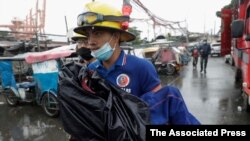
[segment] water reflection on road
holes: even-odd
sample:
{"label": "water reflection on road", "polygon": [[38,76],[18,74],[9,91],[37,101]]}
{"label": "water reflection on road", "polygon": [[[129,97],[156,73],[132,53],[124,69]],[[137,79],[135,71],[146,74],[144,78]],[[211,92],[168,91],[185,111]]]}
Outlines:
{"label": "water reflection on road", "polygon": [[0,106],[1,112],[0,119],[0,123],[1,127],[0,132],[0,141],[52,141],[56,140],[60,141],[64,141],[68,140],[68,136],[64,131],[61,126],[59,119],[50,118],[45,115],[41,108],[35,105],[27,104],[21,104],[21,106],[14,107],[10,107],[5,104],[1,105]]}
{"label": "water reflection on road", "polygon": [[198,65],[197,69],[193,69],[191,62],[188,66],[184,66],[179,74],[174,76],[160,76],[163,85],[169,84],[175,86],[180,89],[186,104],[190,112],[196,116],[200,120],[202,124],[250,124],[250,114],[246,112],[246,108],[243,96],[239,88],[235,87],[234,80],[234,76],[235,70],[229,65],[225,64],[223,58],[216,57],[218,58],[209,58],[207,73],[201,73]]}

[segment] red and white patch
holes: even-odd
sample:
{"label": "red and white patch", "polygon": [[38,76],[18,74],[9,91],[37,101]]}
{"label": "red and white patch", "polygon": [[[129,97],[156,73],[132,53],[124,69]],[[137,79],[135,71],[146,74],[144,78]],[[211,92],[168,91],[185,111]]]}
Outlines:
{"label": "red and white patch", "polygon": [[119,87],[124,87],[128,86],[128,85],[130,81],[130,79],[128,75],[126,74],[121,74],[117,77],[116,82]]}

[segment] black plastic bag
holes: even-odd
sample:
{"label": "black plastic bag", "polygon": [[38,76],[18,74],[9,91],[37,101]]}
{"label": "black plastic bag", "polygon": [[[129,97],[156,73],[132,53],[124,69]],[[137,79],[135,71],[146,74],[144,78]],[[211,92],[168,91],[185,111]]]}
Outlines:
{"label": "black plastic bag", "polygon": [[[137,97],[127,93],[116,87],[111,85],[101,78],[95,73],[90,75],[85,68],[75,63],[71,63],[64,66],[60,72],[59,89],[59,98],[60,112],[61,118],[65,131],[67,132],[79,141],[105,141],[141,141],[145,140],[146,129],[145,125],[149,123],[149,109],[146,103]],[[83,78],[88,78],[88,85],[95,93],[82,89],[81,84]]]}

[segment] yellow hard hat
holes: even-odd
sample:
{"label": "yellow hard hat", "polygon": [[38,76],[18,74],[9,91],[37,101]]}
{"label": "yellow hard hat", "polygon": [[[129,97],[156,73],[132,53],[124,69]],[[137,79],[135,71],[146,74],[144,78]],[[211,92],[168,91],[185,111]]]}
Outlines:
{"label": "yellow hard hat", "polygon": [[120,42],[121,41],[131,41],[135,39],[135,35],[123,29],[122,28],[122,22],[129,21],[129,17],[127,16],[123,16],[121,12],[115,8],[112,7],[106,4],[99,2],[92,2],[85,5],[85,7],[86,11],[78,16],[77,20],[78,28],[77,26],[74,30],[75,32],[83,35],[87,35],[86,31],[90,28],[99,28],[110,29],[115,31],[119,31],[121,34]]}
{"label": "yellow hard hat", "polygon": [[76,33],[75,32],[71,38],[73,41],[78,41],[80,39],[87,39],[87,37],[83,35]]}

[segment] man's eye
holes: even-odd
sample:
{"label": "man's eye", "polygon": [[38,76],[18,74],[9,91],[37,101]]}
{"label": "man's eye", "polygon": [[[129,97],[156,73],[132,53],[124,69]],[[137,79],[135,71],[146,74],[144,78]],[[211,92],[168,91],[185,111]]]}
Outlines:
{"label": "man's eye", "polygon": [[101,36],[102,34],[102,32],[95,32],[95,36]]}
{"label": "man's eye", "polygon": [[80,44],[87,44],[87,40],[78,40],[77,43]]}

